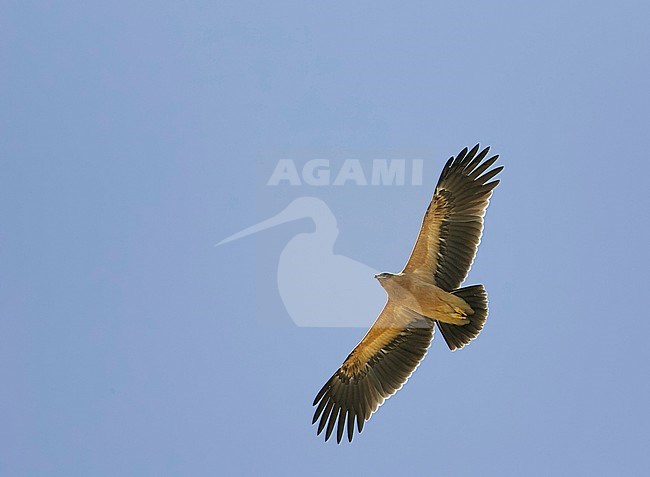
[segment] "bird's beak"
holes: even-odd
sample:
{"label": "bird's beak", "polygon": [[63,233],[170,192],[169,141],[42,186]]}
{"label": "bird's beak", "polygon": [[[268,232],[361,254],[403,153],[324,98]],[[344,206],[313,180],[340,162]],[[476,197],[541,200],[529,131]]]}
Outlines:
{"label": "bird's beak", "polygon": [[303,216],[297,216],[290,212],[288,207],[281,212],[273,217],[245,229],[224,239],[214,246],[217,246],[240,239],[247,236],[284,223],[301,218]]}

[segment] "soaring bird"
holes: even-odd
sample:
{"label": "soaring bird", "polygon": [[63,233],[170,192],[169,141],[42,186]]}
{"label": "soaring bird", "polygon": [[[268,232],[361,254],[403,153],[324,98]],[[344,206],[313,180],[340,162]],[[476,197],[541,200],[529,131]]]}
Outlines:
{"label": "soaring bird", "polygon": [[404,269],[399,274],[381,273],[375,276],[389,296],[385,306],[368,332],[318,393],[313,403],[316,408],[312,423],[318,422],[318,434],[325,430],[325,441],[329,439],[335,427],[339,444],[347,426],[347,439],[352,442],[355,422],[359,433],[363,430],[364,424],[383,402],[403,386],[425,356],[437,325],[450,350],[460,349],[477,337],[485,324],[488,313],[487,294],[482,284],[460,288],[473,262],[483,230],[483,220],[491,195],[500,180],[491,180],[502,170],[503,166],[488,170],[498,158],[498,154],[485,160],[489,150],[489,146],[480,152],[478,144],[470,150],[464,148],[455,158],[451,157],[444,166],[412,252]]}

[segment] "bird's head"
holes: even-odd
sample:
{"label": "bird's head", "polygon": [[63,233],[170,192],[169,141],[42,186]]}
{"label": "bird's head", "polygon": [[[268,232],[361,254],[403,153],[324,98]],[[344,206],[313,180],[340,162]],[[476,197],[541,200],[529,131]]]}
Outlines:
{"label": "bird's head", "polygon": [[374,278],[375,278],[381,282],[389,279],[393,277],[394,275],[390,273],[386,272],[382,272],[374,276]]}

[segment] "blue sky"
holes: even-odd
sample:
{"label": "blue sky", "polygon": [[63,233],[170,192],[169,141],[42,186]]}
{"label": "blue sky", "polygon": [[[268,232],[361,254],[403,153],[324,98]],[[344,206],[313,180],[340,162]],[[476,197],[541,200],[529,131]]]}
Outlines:
{"label": "blue sky", "polygon": [[[456,2],[447,4],[366,2],[299,3],[189,2],[90,3],[12,2],[5,4],[1,21],[0,283],[0,474],[13,476],[128,475],[300,475],[425,473],[429,475],[640,475],[650,468],[647,446],[650,401],[647,296],[650,233],[647,147],[650,71],[647,55],[649,7],[643,2]],[[340,228],[334,251],[380,270],[399,271],[406,260],[444,159],[477,142],[491,146],[506,167],[487,214],[486,232],[467,283],[484,283],[490,295],[490,315],[482,335],[467,348],[452,354],[437,335],[422,365],[403,389],[382,406],[351,445],[324,443],[311,425],[311,399],[365,332],[358,328],[297,327],[291,322],[278,294],[276,264],[286,242],[314,226],[304,219],[216,248],[214,243],[282,210],[293,198],[307,194],[326,200]],[[281,157],[305,159],[385,158],[424,159],[423,186],[385,187],[266,187],[267,176]]]}

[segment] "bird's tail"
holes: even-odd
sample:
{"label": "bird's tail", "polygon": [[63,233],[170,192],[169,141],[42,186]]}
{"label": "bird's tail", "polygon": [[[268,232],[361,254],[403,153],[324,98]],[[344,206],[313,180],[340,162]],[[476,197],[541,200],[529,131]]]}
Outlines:
{"label": "bird's tail", "polygon": [[482,284],[456,289],[452,294],[461,298],[474,310],[474,314],[466,316],[470,323],[462,325],[456,325],[437,321],[438,326],[447,344],[452,351],[462,348],[479,335],[486,321],[488,313],[488,303],[487,294]]}

